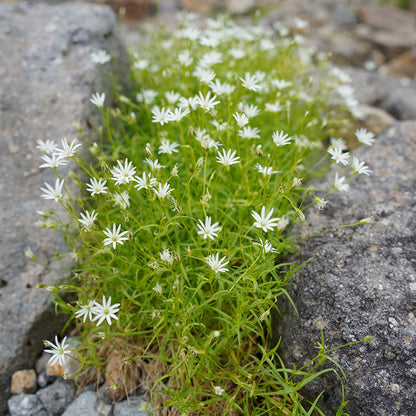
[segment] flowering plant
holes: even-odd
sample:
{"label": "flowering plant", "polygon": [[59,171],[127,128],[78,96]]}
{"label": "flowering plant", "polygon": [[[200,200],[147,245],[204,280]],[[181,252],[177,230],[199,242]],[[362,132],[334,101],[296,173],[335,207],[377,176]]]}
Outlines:
{"label": "flowering plant", "polygon": [[[242,27],[224,17],[207,21],[206,30],[198,29],[189,17],[171,37],[149,35],[146,49],[132,55],[132,78],[137,90],[131,97],[119,96],[118,109],[106,108],[104,93],[94,93],[91,102],[103,116],[104,127],[100,144],[90,146],[97,163],[88,164],[77,151],[79,142],[64,140],[60,149],[53,143],[39,141],[39,148],[45,152],[43,167],[57,168],[72,158],[89,177],[78,182],[84,193],[80,198],[70,199],[64,180],[58,176],[55,185],[45,184],[42,196],[62,204],[69,210],[79,230],[80,241],[68,239],[77,257],[76,275],[70,274],[65,290],[77,294],[77,302],[65,303],[60,296],[62,285],[56,288],[56,298],[63,311],[69,314],[76,324],[82,347],[68,349],[65,343],[48,344],[54,362],[69,354],[81,361],[80,373],[92,366],[106,368],[102,356],[120,355],[126,363],[148,373],[133,386],[148,389],[160,414],[262,414],[310,414],[308,408],[317,409],[317,404],[305,402],[299,392],[300,386],[328,369],[315,373],[307,365],[298,370],[286,368],[277,355],[277,346],[271,343],[271,313],[278,308],[279,297],[289,297],[285,287],[298,266],[281,262],[281,257],[294,249],[296,239],[291,231],[295,224],[304,220],[306,207],[325,208],[326,196],[335,191],[347,191],[352,175],[369,173],[369,168],[355,158],[347,176],[336,174],[332,187],[318,195],[306,182],[336,162],[349,169],[349,154],[342,139],[332,139],[327,156],[323,141],[335,135],[347,135],[352,122],[349,113],[357,110],[351,92],[345,88],[346,75],[338,69],[329,70],[326,82],[312,76],[313,59],[322,67],[324,61],[310,51],[300,48],[301,36],[289,37],[283,27],[268,29],[249,25]],[[342,107],[328,105],[330,91],[337,91],[344,99]],[[96,63],[104,65],[110,60],[104,50],[92,56]],[[372,134],[360,129],[356,137],[368,145],[373,139]],[[326,351],[322,346],[317,357],[325,357]],[[114,388],[124,388],[114,380]]]}

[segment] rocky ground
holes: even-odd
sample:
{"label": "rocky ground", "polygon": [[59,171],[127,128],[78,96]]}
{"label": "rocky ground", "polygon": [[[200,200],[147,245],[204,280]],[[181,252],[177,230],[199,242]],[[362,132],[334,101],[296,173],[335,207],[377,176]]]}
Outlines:
{"label": "rocky ground", "polygon": [[[309,233],[331,227],[333,219],[349,222],[372,215],[375,221],[362,228],[330,233],[302,243],[302,252],[315,258],[297,276],[291,293],[300,312],[300,320],[285,304],[279,305],[288,319],[276,323],[276,330],[289,348],[280,352],[288,362],[307,359],[319,337],[316,321],[323,327],[330,345],[338,345],[376,334],[376,340],[348,352],[336,353],[350,381],[346,385],[351,415],[416,415],[416,353],[415,344],[416,249],[414,242],[416,199],[415,167],[416,135],[416,22],[414,14],[363,0],[283,0],[279,1],[229,0],[168,0],[156,2],[151,0],[105,0],[123,19],[120,36],[114,18],[108,10],[88,4],[45,6],[33,3],[0,4],[0,146],[0,173],[12,187],[0,186],[1,227],[0,280],[0,311],[4,321],[0,326],[1,347],[0,352],[0,414],[14,416],[87,415],[96,416],[146,415],[144,396],[131,397],[113,405],[106,385],[97,391],[90,385],[78,395],[73,381],[62,379],[62,370],[47,366],[45,353],[35,361],[42,349],[41,338],[51,339],[61,324],[54,318],[51,304],[42,300],[46,295],[34,288],[37,282],[50,283],[52,275],[21,258],[27,243],[45,258],[63,245],[51,235],[39,241],[39,232],[33,225],[42,201],[35,201],[32,190],[47,180],[37,169],[38,161],[31,158],[36,140],[76,135],[75,122],[80,122],[92,139],[97,121],[88,109],[90,92],[108,90],[110,81],[87,64],[89,53],[102,47],[119,57],[114,72],[122,74],[126,67],[126,56],[120,39],[129,46],[138,41],[135,25],[163,23],[173,27],[177,24],[177,12],[182,8],[205,15],[217,10],[228,10],[244,19],[259,6],[259,24],[276,25],[279,21],[294,26],[296,17],[304,20],[305,45],[332,54],[332,60],[348,73],[360,104],[361,123],[380,136],[372,150],[361,149],[359,157],[363,156],[373,171],[373,176],[359,180],[355,191],[333,199],[327,210],[309,215],[300,232]],[[322,381],[328,392],[322,404],[328,415],[335,414],[334,405],[339,402],[338,383],[329,378]],[[319,392],[323,385],[311,386]]]}

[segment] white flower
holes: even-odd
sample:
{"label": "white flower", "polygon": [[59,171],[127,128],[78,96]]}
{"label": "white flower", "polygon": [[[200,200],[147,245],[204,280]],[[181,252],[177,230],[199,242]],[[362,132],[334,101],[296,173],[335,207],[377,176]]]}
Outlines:
{"label": "white flower", "polygon": [[148,164],[152,170],[157,170],[161,168],[164,168],[165,166],[160,164],[157,158],[153,162],[153,160],[149,158],[147,158],[143,161]]}
{"label": "white flower", "polygon": [[174,189],[175,188],[170,188],[170,184],[166,183],[162,186],[162,184],[160,183],[158,183],[158,189],[154,188],[153,189],[154,193],[160,198],[164,198],[170,194]]}
{"label": "white flower", "polygon": [[220,101],[215,101],[216,97],[216,95],[211,96],[211,91],[208,91],[208,92],[205,97],[203,96],[202,92],[198,92],[200,94],[195,96],[195,100],[196,104],[206,111],[209,111],[213,109],[219,102]]}
{"label": "white flower", "polygon": [[256,105],[252,104],[242,104],[241,107],[241,109],[248,118],[252,118],[256,116],[260,113],[260,110]]}
{"label": "white flower", "polygon": [[[202,57],[199,63],[199,66],[206,68],[208,68],[219,63],[222,63],[222,53],[219,52],[215,50],[212,50],[212,51],[205,53]],[[211,41],[211,46],[215,47],[217,46],[213,46],[213,44]],[[214,40],[215,44],[216,40]]]}
{"label": "white flower", "polygon": [[315,202],[317,206],[318,210],[322,210],[327,207],[328,201],[323,198],[320,198],[316,197],[315,200]]}
{"label": "white flower", "polygon": [[128,159],[125,159],[124,163],[124,167],[123,164],[118,160],[117,162],[119,167],[115,167],[111,170],[112,178],[115,182],[116,185],[125,184],[129,183],[134,177],[136,171],[134,167],[132,166],[132,162],[128,161]]}
{"label": "white flower", "polygon": [[215,94],[220,95],[229,95],[234,91],[235,87],[227,83],[226,82],[222,83],[217,79],[216,78],[215,82],[209,82],[209,86]]}
{"label": "white flower", "polygon": [[343,149],[330,147],[329,149],[328,147],[328,152],[331,156],[331,160],[332,158],[336,163],[340,163],[346,166],[349,164],[348,159],[350,155],[349,152],[344,152],[344,154],[342,150]]}
{"label": "white flower", "polygon": [[161,314],[159,313],[161,312],[155,309],[152,312],[151,316],[153,319],[159,317],[160,317]]}
{"label": "white flower", "polygon": [[345,192],[349,190],[350,186],[349,184],[345,182],[345,177],[339,177],[338,173],[336,173],[333,185],[334,189],[338,190],[339,191],[345,191]]}
{"label": "white flower", "polygon": [[29,258],[34,260],[35,258],[36,260],[36,256],[35,255],[29,246],[25,249],[24,254],[25,256]]}
{"label": "white flower", "polygon": [[290,222],[288,218],[284,217],[281,217],[278,222],[277,227],[277,229],[281,231],[285,229],[289,223]]}
{"label": "white flower", "polygon": [[159,108],[158,106],[154,106],[151,111],[153,116],[152,121],[152,122],[156,123],[160,123],[161,127],[162,126],[170,121],[170,116],[171,112],[169,109],[163,108]]}
{"label": "white flower", "polygon": [[125,209],[130,206],[130,202],[129,201],[130,197],[127,191],[124,191],[120,193],[114,193],[113,198],[114,201],[116,205],[118,205],[123,209]]}
{"label": "white flower", "polygon": [[246,126],[243,128],[244,129],[239,131],[239,136],[244,139],[259,139],[260,137],[258,133],[260,133],[260,131],[258,128],[249,126]]}
{"label": "white flower", "polygon": [[190,66],[192,64],[193,60],[193,59],[190,55],[190,51],[188,50],[184,50],[183,52],[178,55],[178,60],[180,63],[182,65],[186,67]]}
{"label": "white flower", "polygon": [[81,307],[75,314],[76,317],[78,318],[83,317],[83,322],[85,322],[87,317],[92,321],[93,317],[93,308],[95,304],[95,302],[94,300],[90,300],[88,304],[81,306]]}
{"label": "white flower", "polygon": [[174,253],[172,253],[169,249],[165,249],[161,252],[159,252],[159,255],[162,261],[166,262],[168,265],[172,265],[176,257]]}
{"label": "white flower", "polygon": [[354,173],[361,174],[370,175],[371,171],[365,164],[364,160],[360,162],[355,156],[353,159],[353,161],[352,168],[354,172]]}
{"label": "white flower", "polygon": [[242,82],[243,87],[247,88],[249,90],[257,92],[261,90],[260,80],[257,74],[252,75],[248,72],[246,72],[244,78],[240,77],[239,78]]}
{"label": "white flower", "polygon": [[273,227],[276,227],[280,218],[276,217],[271,219],[274,209],[273,207],[266,215],[265,210],[265,206],[263,206],[261,210],[261,214],[256,213],[258,212],[252,211],[252,215],[255,220],[254,224],[253,225],[258,228],[262,228],[264,232],[268,232],[268,230],[273,230]]}
{"label": "white flower", "polygon": [[234,117],[236,121],[238,126],[241,128],[245,126],[249,122],[248,117],[243,113],[241,114],[237,112],[232,116]]}
{"label": "white flower", "polygon": [[205,225],[200,218],[199,220],[199,224],[196,225],[199,229],[198,234],[203,236],[204,239],[210,238],[212,240],[219,235],[217,234],[221,229],[218,222],[211,224],[211,220],[212,221],[210,216],[206,216],[205,221]]}
{"label": "white flower", "polygon": [[78,139],[74,139],[71,143],[65,138],[61,140],[62,148],[63,149],[58,149],[57,148],[56,153],[61,157],[69,158],[74,156],[75,154],[75,150],[82,145],[80,143],[76,143]]}
{"label": "white flower", "polygon": [[240,157],[235,157],[236,151],[231,152],[230,148],[226,153],[225,149],[222,149],[222,155],[218,150],[217,155],[217,162],[224,165],[225,166],[229,166],[233,164],[236,164],[240,162]]}
{"label": "white flower", "polygon": [[285,134],[284,131],[278,131],[278,130],[272,134],[272,139],[276,146],[283,146],[291,143],[292,138],[287,135],[289,134]]}
{"label": "white flower", "polygon": [[294,179],[293,177],[292,186],[294,188],[302,185],[302,178],[299,178],[295,177]]}
{"label": "white flower", "polygon": [[128,240],[128,237],[124,236],[129,233],[126,231],[121,232],[121,225],[119,225],[116,229],[116,225],[114,222],[112,230],[109,228],[107,228],[102,232],[108,237],[104,239],[103,244],[106,245],[112,245],[114,250],[115,249],[117,244],[119,244],[123,245],[125,240]]}
{"label": "white flower", "polygon": [[64,182],[64,179],[60,180],[61,179],[57,178],[55,183],[55,187],[54,188],[50,185],[48,183],[44,183],[45,187],[46,185],[46,189],[44,188],[39,188],[45,193],[40,196],[45,199],[52,199],[58,202],[63,198],[62,190]]}
{"label": "white flower", "polygon": [[266,103],[265,106],[265,110],[269,112],[273,112],[276,113],[282,110],[282,105],[277,101],[274,103]]}
{"label": "white flower", "polygon": [[90,183],[86,186],[88,191],[92,194],[90,195],[93,196],[96,194],[104,194],[108,191],[106,191],[107,187],[105,186],[107,181],[101,178],[97,179],[93,177],[93,178],[90,179]]}
{"label": "white flower", "polygon": [[42,139],[38,139],[36,148],[46,153],[46,154],[50,154],[54,152],[58,146],[57,145],[54,141],[50,140],[43,141]]}
{"label": "white flower", "polygon": [[212,124],[215,126],[218,131],[223,131],[227,129],[228,125],[228,123],[226,122],[219,123],[217,120],[212,120],[211,123]]}
{"label": "white flower", "polygon": [[260,49],[264,51],[268,51],[274,49],[276,46],[274,42],[267,38],[262,38],[260,42]]}
{"label": "white flower", "polygon": [[258,162],[255,166],[255,167],[259,173],[263,174],[265,176],[271,176],[272,174],[281,173],[281,171],[273,171],[273,168],[260,165]]}
{"label": "white flower", "polygon": [[242,49],[233,48],[228,51],[228,53],[235,59],[241,59],[246,56],[246,52]]}
{"label": "white flower", "polygon": [[169,104],[174,104],[181,98],[181,94],[177,92],[173,91],[169,91],[165,93],[165,96]]}
{"label": "white flower", "polygon": [[152,177],[150,173],[147,174],[143,172],[142,177],[135,177],[133,180],[138,183],[134,187],[139,190],[145,188],[143,189],[148,189],[156,185],[157,183],[157,179]]}
{"label": "white flower", "polygon": [[104,50],[101,49],[97,51],[90,54],[91,60],[95,63],[100,64],[104,64],[110,61],[111,60],[111,56]]}
{"label": "white flower", "polygon": [[157,294],[162,295],[162,290],[163,290],[162,286],[158,283],[153,287],[153,289]]}
{"label": "white flower", "polygon": [[46,162],[42,164],[38,167],[40,168],[50,168],[55,169],[59,167],[67,164],[67,161],[61,156],[56,153],[52,153],[51,157],[50,157],[46,154],[41,157],[41,159]]}
{"label": "white flower", "polygon": [[209,134],[205,134],[201,135],[197,135],[196,138],[201,145],[203,149],[209,150],[209,149],[213,148],[217,150],[219,146],[222,146],[222,144],[212,139]]}
{"label": "white flower", "polygon": [[200,81],[200,82],[208,84],[211,83],[212,80],[215,79],[216,75],[212,70],[197,68],[195,72],[195,74]]}
{"label": "white flower", "polygon": [[171,121],[179,121],[185,116],[190,113],[190,110],[186,108],[175,108],[174,111],[169,110],[168,120]]}
{"label": "white flower", "polygon": [[225,261],[226,259],[225,255],[220,261],[219,258],[219,253],[216,253],[216,255],[210,255],[206,258],[206,262],[211,268],[215,273],[228,271],[228,269],[224,267],[229,263],[229,261]]}
{"label": "white flower", "polygon": [[173,152],[177,153],[179,151],[175,148],[179,147],[179,143],[178,145],[176,142],[170,143],[170,141],[166,139],[162,139],[162,143],[159,147],[159,154],[163,154],[168,153],[166,154],[172,155]]}
{"label": "white flower", "polygon": [[219,396],[222,396],[225,392],[225,390],[219,386],[215,386],[213,387],[214,389],[214,393]]}
{"label": "white flower", "polygon": [[92,320],[93,321],[99,320],[96,325],[99,326],[105,319],[110,326],[112,324],[111,319],[119,320],[117,319],[119,318],[115,315],[119,310],[120,303],[117,303],[111,306],[111,295],[107,301],[103,294],[102,304],[95,301],[95,305],[92,309],[93,314],[95,315]]}
{"label": "white flower", "polygon": [[48,353],[53,354],[49,361],[53,367],[57,362],[62,366],[64,366],[67,356],[69,356],[72,351],[66,343],[67,337],[64,337],[60,344],[56,335],[55,337],[55,345],[49,341],[44,341],[46,345],[52,348],[43,350]]}
{"label": "white flower", "polygon": [[345,142],[342,138],[331,138],[330,140],[332,149],[333,148],[338,148],[342,150],[346,150],[347,148],[347,146]]}
{"label": "white flower", "polygon": [[80,214],[81,218],[79,219],[78,220],[86,230],[90,230],[93,225],[93,224],[96,219],[98,214],[97,214],[94,209],[91,213],[89,211],[85,211],[85,215],[82,213]]}
{"label": "white flower", "polygon": [[99,109],[103,108],[105,99],[105,93],[99,94],[101,93],[96,92],[95,95],[94,93],[90,99],[91,103],[98,107]]}
{"label": "white flower", "polygon": [[355,135],[358,141],[366,145],[371,146],[373,143],[375,139],[375,135],[371,132],[368,132],[366,128],[360,128],[355,131]]}
{"label": "white flower", "polygon": [[264,253],[270,253],[268,252],[277,253],[279,252],[274,248],[273,248],[271,244],[268,240],[264,240],[264,241],[260,238],[259,237],[259,242],[255,242],[252,244],[262,247]]}
{"label": "white flower", "polygon": [[152,104],[154,100],[158,94],[157,92],[151,89],[145,89],[136,95],[136,97],[137,101],[141,102],[145,102],[147,104]]}
{"label": "white flower", "polygon": [[284,80],[276,79],[272,79],[270,83],[278,89],[283,89],[291,86],[292,84],[292,82]]}
{"label": "white flower", "polygon": [[146,69],[149,65],[149,61],[146,59],[137,59],[133,64],[134,68],[137,69],[141,70]]}

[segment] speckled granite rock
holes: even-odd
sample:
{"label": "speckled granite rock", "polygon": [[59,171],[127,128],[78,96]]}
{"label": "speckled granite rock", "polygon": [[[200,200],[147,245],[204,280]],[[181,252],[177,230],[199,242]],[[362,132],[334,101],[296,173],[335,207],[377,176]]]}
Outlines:
{"label": "speckled granite rock", "polygon": [[112,413],[113,406],[106,404],[98,399],[97,394],[93,391],[84,391],[73,401],[65,411],[62,416],[78,416],[82,415],[95,416],[110,416]]}
{"label": "speckled granite rock", "polygon": [[[275,328],[277,335],[282,337],[280,353],[287,363],[296,363],[298,367],[316,354],[315,346],[320,339],[318,323],[322,326],[328,349],[369,336],[375,336],[373,341],[339,350],[332,354],[346,373],[345,387],[348,404],[345,410],[349,415],[374,416],[412,415],[416,414],[416,277],[416,140],[416,122],[402,122],[394,125],[378,138],[373,148],[359,149],[359,157],[365,160],[374,173],[370,177],[360,176],[353,179],[349,193],[338,192],[330,196],[330,205],[323,211],[310,211],[300,230],[300,234],[310,234],[342,224],[351,223],[371,215],[375,218],[374,222],[353,228],[345,228],[330,232],[301,243],[296,260],[300,262],[310,258],[310,262],[295,275],[290,293],[299,312],[299,320],[290,304],[278,304],[284,318]],[[315,396],[325,389],[321,407],[328,414],[335,414],[340,401],[340,382],[331,372],[304,390],[305,396]]]}
{"label": "speckled granite rock", "polygon": [[[40,218],[35,211],[57,209],[58,204],[40,199],[42,183],[54,181],[52,173],[39,168],[41,155],[35,149],[37,139],[52,139],[58,142],[64,137],[71,139],[77,136],[76,123],[82,125],[86,138],[94,140],[94,126],[98,125],[98,112],[88,100],[94,91],[106,92],[110,98],[111,72],[117,73],[122,81],[127,79],[127,56],[117,34],[117,23],[114,13],[107,7],[79,2],[55,5],[36,3],[29,5],[25,3],[8,4],[0,3],[0,171],[2,180],[0,186],[0,316],[0,416],[4,411],[10,391],[10,377],[15,370],[32,367],[43,346],[42,339],[51,339],[62,327],[62,319],[56,319],[53,306],[44,291],[35,287],[38,282],[49,284],[56,280],[56,275],[25,257],[23,253],[28,245],[42,261],[48,262],[55,252],[65,253],[69,249],[53,230],[40,230],[33,225]],[[101,66],[93,63],[89,55],[99,49],[106,49],[113,57],[112,62]],[[51,267],[57,266],[52,262]]]}

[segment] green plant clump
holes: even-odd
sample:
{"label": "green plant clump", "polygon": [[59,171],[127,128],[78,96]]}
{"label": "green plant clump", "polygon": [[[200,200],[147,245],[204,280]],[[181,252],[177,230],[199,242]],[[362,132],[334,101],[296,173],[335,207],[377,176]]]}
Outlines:
{"label": "green plant clump", "polygon": [[[117,357],[121,360],[119,377],[111,379],[113,389],[131,394],[139,386],[150,394],[154,413],[160,415],[299,415],[322,414],[316,403],[302,399],[301,388],[330,368],[319,370],[313,363],[323,364],[328,352],[322,339],[317,356],[298,369],[285,367],[272,342],[271,314],[283,296],[290,299],[285,287],[298,266],[280,260],[295,249],[294,225],[305,220],[304,210],[312,205],[322,210],[331,191],[347,191],[352,175],[370,173],[364,163],[355,159],[351,164],[344,140],[335,136],[350,137],[351,113],[356,107],[347,75],[337,68],[326,69],[325,57],[300,47],[303,37],[280,26],[273,30],[250,25],[240,26],[225,17],[207,21],[205,29],[199,29],[188,15],[175,33],[145,33],[139,51],[132,53],[131,77],[136,91],[129,97],[119,95],[117,109],[107,108],[104,94],[95,93],[91,100],[104,117],[100,143],[90,147],[95,162],[89,163],[76,151],[80,143],[64,139],[59,150],[53,142],[39,142],[39,148],[45,152],[43,167],[51,167],[58,175],[55,185],[45,184],[42,197],[59,202],[71,215],[74,221],[63,224],[52,212],[44,213],[48,224],[63,230],[77,260],[75,271],[68,272],[68,282],[52,288],[61,311],[68,314],[76,327],[77,343],[46,341],[53,360],[66,365],[70,356],[79,362],[79,381],[92,367],[104,372],[108,361]],[[328,190],[318,192],[307,185],[309,180],[335,163],[339,163],[347,175],[337,175]],[[74,182],[83,189],[81,198],[70,197],[69,178],[62,178],[57,171],[71,158],[84,170]],[[103,50],[92,55],[96,63],[105,65],[110,58]],[[359,140],[370,143],[373,135],[361,129],[356,135]],[[77,301],[63,301],[65,291],[74,294]],[[328,104],[330,95],[338,97],[339,104]]]}

